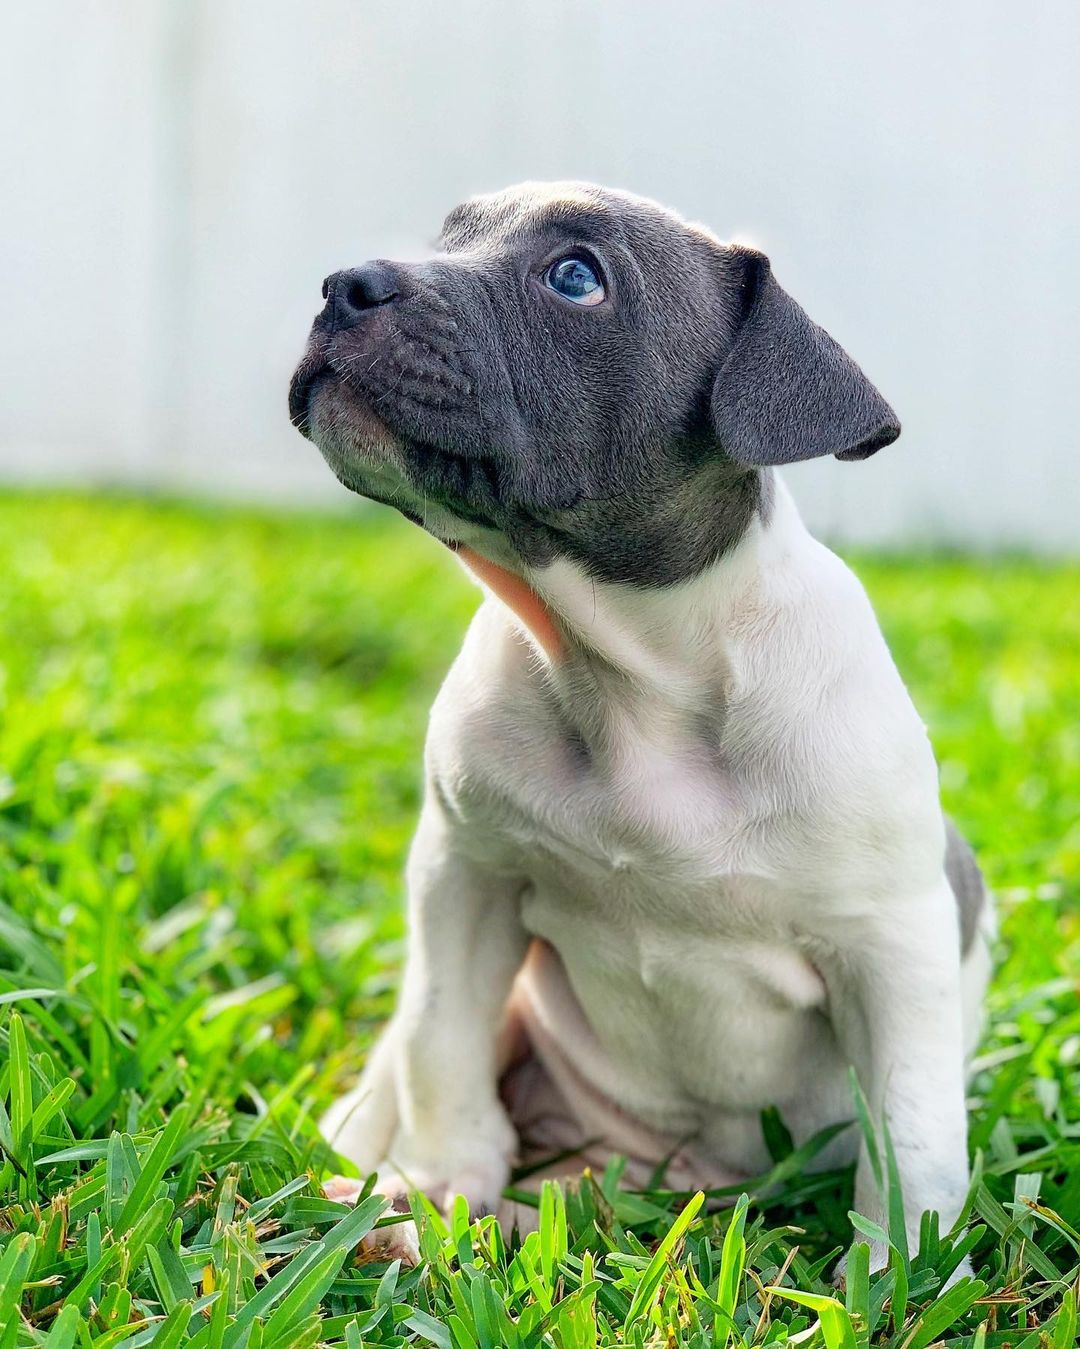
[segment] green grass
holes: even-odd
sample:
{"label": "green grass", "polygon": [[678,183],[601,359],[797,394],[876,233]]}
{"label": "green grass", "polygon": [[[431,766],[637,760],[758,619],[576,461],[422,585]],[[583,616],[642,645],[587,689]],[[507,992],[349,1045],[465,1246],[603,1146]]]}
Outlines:
{"label": "green grass", "polygon": [[[566,1196],[546,1190],[541,1231],[518,1249],[488,1220],[425,1223],[422,1265],[411,1271],[356,1262],[357,1240],[380,1216],[377,1199],[351,1212],[322,1198],[317,1180],[333,1163],[314,1131],[316,1113],[357,1069],[390,1002],[402,950],[400,865],[417,807],[420,749],[428,706],[477,598],[446,553],[386,514],[292,516],[56,495],[0,498],[0,1345],[252,1346],[330,1344],[536,1345],[822,1343],[832,1346],[1072,1345],[1080,1241],[1080,569],[1029,562],[855,558],[941,754],[945,800],[975,844],[1002,903],[1002,954],[970,1107],[976,1173],[969,1233],[929,1235],[922,1254],[869,1278],[857,1255],[845,1295],[827,1282],[836,1256],[850,1240],[850,1175],[805,1176],[780,1127],[769,1125],[777,1164],[741,1207],[714,1213],[661,1194],[624,1194],[614,1171]],[[962,1245],[971,1247],[978,1280],[940,1291]]]}

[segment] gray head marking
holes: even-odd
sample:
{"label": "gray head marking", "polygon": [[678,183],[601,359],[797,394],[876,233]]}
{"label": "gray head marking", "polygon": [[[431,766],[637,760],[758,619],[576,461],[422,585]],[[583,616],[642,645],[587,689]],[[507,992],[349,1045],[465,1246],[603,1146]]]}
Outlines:
{"label": "gray head marking", "polygon": [[695,575],[733,545],[767,503],[769,466],[828,453],[848,458],[866,456],[898,435],[897,419],[860,370],[777,284],[763,255],[721,242],[651,201],[589,184],[528,184],[465,202],[444,222],[442,250],[421,264],[381,261],[336,274],[326,282],[327,305],[314,324],[307,354],[294,376],[290,402],[295,422],[314,439],[346,486],[392,504],[442,538],[511,551],[533,566],[567,554],[598,579],[657,587]]}

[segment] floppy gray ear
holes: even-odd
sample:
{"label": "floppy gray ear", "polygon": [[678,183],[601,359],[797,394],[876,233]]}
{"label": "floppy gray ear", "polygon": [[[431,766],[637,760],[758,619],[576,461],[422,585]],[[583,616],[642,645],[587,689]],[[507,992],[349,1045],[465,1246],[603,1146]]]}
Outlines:
{"label": "floppy gray ear", "polygon": [[735,461],[747,466],[781,465],[828,454],[847,460],[863,459],[896,439],[901,429],[896,414],[849,356],[775,281],[768,259],[757,251],[737,246],[731,249],[734,265],[743,269],[741,314],[732,345],[713,383],[710,414],[720,445]]}

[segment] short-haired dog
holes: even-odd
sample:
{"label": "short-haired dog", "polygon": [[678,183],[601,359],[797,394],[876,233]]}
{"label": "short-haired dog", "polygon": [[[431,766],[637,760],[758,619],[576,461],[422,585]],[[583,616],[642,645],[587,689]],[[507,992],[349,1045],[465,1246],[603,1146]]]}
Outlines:
{"label": "short-haired dog", "polygon": [[[779,284],[766,257],[631,194],[573,184],[530,184],[465,202],[446,217],[438,253],[419,263],[376,261],[332,275],[291,390],[291,415],[349,489],[396,508],[456,551],[487,592],[433,708],[426,751],[425,800],[407,868],[409,943],[399,1001],[358,1082],[323,1122],[334,1147],[388,1187],[418,1187],[440,1205],[461,1193],[474,1211],[497,1210],[513,1167],[560,1155],[560,1175],[620,1152],[631,1182],[682,1189],[736,1185],[770,1166],[761,1112],[775,1106],[797,1145],[853,1115],[851,1068],[877,1121],[889,1127],[913,1246],[923,1210],[936,1209],[946,1229],[960,1214],[969,1183],[964,1078],[989,968],[990,909],[970,850],[942,814],[933,752],[858,579],[807,531],[776,468],[820,455],[862,461],[898,437],[898,418],[861,370]],[[853,1126],[815,1157],[818,1166],[857,1156],[856,1208],[881,1224],[886,1218],[866,1146]]]}

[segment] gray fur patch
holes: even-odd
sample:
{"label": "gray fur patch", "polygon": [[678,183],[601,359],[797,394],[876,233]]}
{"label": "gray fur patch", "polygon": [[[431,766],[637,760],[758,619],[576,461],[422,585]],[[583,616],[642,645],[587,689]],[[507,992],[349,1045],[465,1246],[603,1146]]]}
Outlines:
{"label": "gray fur patch", "polygon": [[972,850],[951,819],[946,817],[946,845],[945,872],[956,899],[961,936],[962,955],[966,955],[972,947],[978,930],[980,917],[986,902],[986,886]]}
{"label": "gray fur patch", "polygon": [[[392,502],[410,518],[455,519],[498,531],[526,564],[543,565],[559,555],[572,557],[595,579],[649,587],[671,585],[703,571],[740,539],[753,519],[768,508],[768,466],[826,453],[862,458],[899,434],[894,414],[860,370],[778,285],[763,254],[721,242],[649,200],[585,184],[527,184],[467,202],[446,217],[441,252],[422,263],[372,262],[327,279],[327,306],[314,322],[307,354],[295,373],[289,402],[296,425],[316,441],[345,485],[364,492],[371,463],[395,467],[408,490]],[[553,264],[583,257],[603,285],[601,302],[585,307],[571,303],[547,284]]]}

